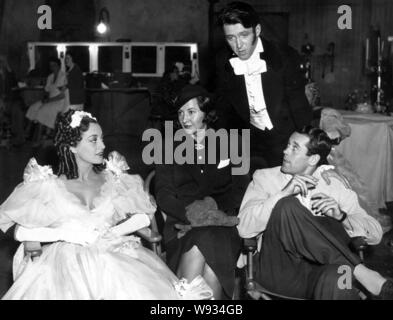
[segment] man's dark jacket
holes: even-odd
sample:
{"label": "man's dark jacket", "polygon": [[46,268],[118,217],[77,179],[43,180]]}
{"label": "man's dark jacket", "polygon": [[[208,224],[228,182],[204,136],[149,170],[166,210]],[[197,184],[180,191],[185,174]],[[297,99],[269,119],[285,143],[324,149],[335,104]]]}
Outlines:
{"label": "man's dark jacket", "polygon": [[[305,78],[300,66],[301,62],[299,56],[295,50],[288,46],[261,39],[265,51],[260,54],[261,58],[265,60],[267,65],[267,72],[261,73],[263,92],[268,113],[274,128],[270,131],[263,131],[253,127],[255,133],[261,132],[261,138],[268,145],[278,142],[282,144],[287,142],[289,137],[296,129],[299,130],[306,125],[309,125],[312,119],[312,110],[305,95]],[[217,77],[216,81],[217,97],[217,111],[219,118],[219,127],[230,128],[250,128],[250,112],[244,77],[243,75],[235,75],[229,59],[235,55],[228,53],[217,63]]]}

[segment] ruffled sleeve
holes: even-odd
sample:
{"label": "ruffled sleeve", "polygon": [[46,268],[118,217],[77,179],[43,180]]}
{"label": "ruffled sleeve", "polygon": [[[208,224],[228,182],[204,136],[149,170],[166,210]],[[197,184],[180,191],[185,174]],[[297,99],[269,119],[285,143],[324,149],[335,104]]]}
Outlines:
{"label": "ruffled sleeve", "polygon": [[127,214],[143,213],[149,215],[149,218],[153,216],[156,210],[156,205],[154,199],[144,190],[142,178],[138,175],[131,175],[126,173],[129,167],[122,156],[116,152],[109,155],[109,159],[106,164],[107,166],[107,182],[106,187],[102,189],[104,193],[110,193],[111,198],[115,211],[115,220],[119,221],[126,218]]}
{"label": "ruffled sleeve", "polygon": [[9,197],[0,207],[0,229],[5,232],[14,224],[18,224],[28,228],[53,226],[61,221],[65,204],[60,195],[64,193],[61,189],[57,176],[53,174],[52,169],[47,166],[39,166],[33,157],[29,162],[24,173],[24,181],[18,185]]}
{"label": "ruffled sleeve", "polygon": [[115,215],[114,220],[117,221],[123,220],[129,214],[141,213],[146,214],[151,218],[154,214],[156,210],[156,205],[153,198],[143,189],[143,179],[138,175],[131,175],[124,173],[117,177],[111,176],[108,187],[110,187],[112,201],[115,211]]}

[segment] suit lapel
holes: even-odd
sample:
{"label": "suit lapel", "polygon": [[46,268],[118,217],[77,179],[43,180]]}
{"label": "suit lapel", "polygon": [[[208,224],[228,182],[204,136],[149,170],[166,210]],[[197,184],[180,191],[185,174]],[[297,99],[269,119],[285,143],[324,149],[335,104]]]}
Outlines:
{"label": "suit lapel", "polygon": [[[263,44],[264,52],[261,53],[261,58],[265,60],[267,65],[267,71],[261,74],[263,92],[268,112],[271,114],[272,110],[269,110],[269,106],[271,108],[275,92],[274,74],[280,69],[282,64],[280,56],[272,43],[261,38]],[[229,82],[229,89],[227,93],[233,105],[245,121],[250,122],[249,106],[245,82],[243,75],[235,75],[232,67],[228,59],[226,64],[226,68],[230,75]]]}
{"label": "suit lapel", "polygon": [[228,61],[229,68],[231,68],[230,73],[229,85],[227,94],[232,104],[237,111],[246,122],[249,122],[250,117],[249,113],[248,100],[245,82],[243,75],[235,75],[233,71],[232,67]]}
{"label": "suit lapel", "polygon": [[272,99],[272,94],[276,91],[271,87],[275,85],[273,83],[271,80],[271,73],[273,72],[267,61],[267,72],[262,73],[261,76],[262,87],[263,95],[265,100],[266,108],[269,114],[271,114],[271,110],[270,110]]}
{"label": "suit lapel", "polygon": [[265,59],[267,67],[267,72],[261,74],[263,92],[265,100],[267,110],[270,116],[273,114],[274,110],[270,109],[274,106],[274,97],[277,91],[276,84],[276,74],[280,69],[282,65],[281,58],[273,44],[267,40],[261,39],[264,50],[261,54],[261,59]]}

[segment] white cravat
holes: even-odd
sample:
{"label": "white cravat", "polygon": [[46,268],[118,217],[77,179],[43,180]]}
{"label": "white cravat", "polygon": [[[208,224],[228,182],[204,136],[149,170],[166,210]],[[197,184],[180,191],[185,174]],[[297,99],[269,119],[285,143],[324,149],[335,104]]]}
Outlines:
{"label": "white cravat", "polygon": [[[241,60],[241,59],[237,57],[229,59],[231,64],[234,69],[234,73],[237,75],[258,75],[262,73],[267,71],[266,61],[261,59],[258,51],[257,53],[258,46],[257,46],[252,56],[247,60]],[[261,52],[263,52],[263,50],[259,52]]]}
{"label": "white cravat", "polygon": [[267,71],[266,61],[260,58],[260,53],[264,51],[260,38],[258,38],[258,43],[251,57],[247,60],[242,60],[237,57],[230,59],[230,62],[236,75],[244,75],[248,99],[250,111],[250,123],[258,128],[262,130],[266,129],[271,130],[273,127],[267,110],[262,88],[262,82],[260,74]]}

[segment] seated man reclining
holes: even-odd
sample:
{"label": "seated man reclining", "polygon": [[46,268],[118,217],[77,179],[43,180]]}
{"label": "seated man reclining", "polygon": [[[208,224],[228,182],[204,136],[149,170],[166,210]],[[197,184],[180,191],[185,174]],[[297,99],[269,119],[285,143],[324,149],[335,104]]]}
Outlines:
{"label": "seated man reclining", "polygon": [[363,265],[359,257],[349,249],[350,237],[363,236],[368,244],[378,244],[383,236],[380,224],[360,207],[356,193],[346,187],[338,180],[332,179],[329,185],[321,177],[321,172],[327,169],[327,157],[331,150],[332,142],[323,130],[306,126],[301,132],[293,133],[285,150],[282,166],[256,171],[244,197],[239,214],[240,222],[238,228],[240,236],[244,238],[254,237],[263,233],[262,247],[258,257],[256,280],[267,289],[282,295],[308,299],[359,299],[359,289],[362,285],[369,293],[382,299],[393,299],[393,282],[386,279],[376,272]]}

